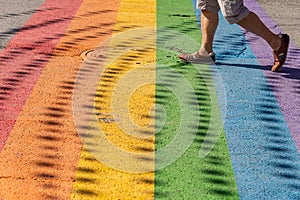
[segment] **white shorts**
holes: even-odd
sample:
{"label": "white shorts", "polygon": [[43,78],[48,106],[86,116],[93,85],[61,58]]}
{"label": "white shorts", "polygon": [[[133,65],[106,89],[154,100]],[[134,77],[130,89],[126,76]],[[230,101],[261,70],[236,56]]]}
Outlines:
{"label": "white shorts", "polygon": [[226,20],[231,24],[236,23],[244,19],[249,14],[249,10],[244,6],[243,0],[197,0],[197,8],[201,10],[206,10],[212,12],[218,12],[221,8],[221,11]]}

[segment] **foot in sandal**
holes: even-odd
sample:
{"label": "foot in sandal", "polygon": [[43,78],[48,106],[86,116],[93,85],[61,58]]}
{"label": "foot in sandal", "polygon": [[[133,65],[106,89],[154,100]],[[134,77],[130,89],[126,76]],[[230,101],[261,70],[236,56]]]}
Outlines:
{"label": "foot in sandal", "polygon": [[285,63],[288,51],[289,43],[290,40],[288,35],[286,34],[280,34],[278,35],[281,40],[281,45],[279,49],[275,51],[273,51],[274,57],[274,63],[271,70],[274,72],[278,71],[282,66]]}
{"label": "foot in sandal", "polygon": [[200,50],[191,54],[179,54],[178,57],[181,61],[189,63],[204,64],[213,64],[215,61],[215,54],[213,52],[209,53],[208,53],[204,50],[200,49]]}

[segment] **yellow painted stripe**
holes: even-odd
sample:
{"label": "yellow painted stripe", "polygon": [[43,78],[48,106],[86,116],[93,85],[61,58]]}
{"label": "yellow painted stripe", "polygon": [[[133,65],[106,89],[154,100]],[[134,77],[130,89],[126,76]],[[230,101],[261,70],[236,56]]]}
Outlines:
{"label": "yellow painted stripe", "polygon": [[[102,73],[97,91],[95,102],[95,107],[99,120],[98,124],[112,145],[129,153],[149,156],[139,160],[144,164],[132,162],[133,170],[125,170],[120,166],[109,166],[105,163],[98,161],[86,148],[82,151],[76,176],[76,180],[73,187],[72,199],[154,199],[154,160],[155,138],[154,113],[153,109],[155,104],[154,100],[155,92],[155,62],[156,58],[155,39],[152,34],[153,44],[149,43],[141,49],[132,49],[117,58],[114,62],[106,64]],[[114,31],[113,37],[123,34],[130,39],[131,35],[140,35],[140,38],[151,36],[151,30],[141,28],[156,28],[156,0],[140,0],[136,1],[122,0],[120,6]],[[129,123],[123,122],[122,110],[125,106],[129,111],[124,113],[131,118],[131,123],[136,125],[137,129],[132,128]],[[138,165],[143,166],[147,165],[147,172],[136,170],[140,173],[133,173]],[[144,39],[129,44],[125,42],[124,45],[132,45],[136,42],[136,46],[141,47],[143,46]],[[134,84],[137,84],[136,89],[132,90]],[[129,30],[129,35],[125,35]],[[111,159],[117,159],[112,156]]]}

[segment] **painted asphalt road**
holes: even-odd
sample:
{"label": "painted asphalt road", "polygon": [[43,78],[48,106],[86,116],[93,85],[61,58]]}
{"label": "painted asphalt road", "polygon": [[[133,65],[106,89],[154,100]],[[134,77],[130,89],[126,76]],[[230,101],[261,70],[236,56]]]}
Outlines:
{"label": "painted asphalt road", "polygon": [[[272,55],[270,50],[264,41],[259,40],[248,33],[244,36],[242,30],[237,26],[229,26],[221,17],[219,29],[216,35],[216,41],[228,41],[227,43],[219,42],[216,43],[216,54],[221,55],[217,64],[222,75],[227,95],[228,107],[226,121],[224,127],[237,183],[241,199],[262,199],[271,196],[276,199],[294,199],[299,197],[299,182],[297,177],[299,177],[300,157],[295,143],[298,147],[298,124],[294,123],[289,128],[286,124],[290,115],[294,119],[297,112],[291,115],[284,112],[284,108],[279,107],[288,104],[297,106],[298,98],[287,98],[283,101],[276,99],[272,91],[272,87],[279,90],[276,94],[285,92],[287,90],[281,90],[276,87],[278,83],[270,83],[270,79],[273,77],[272,81],[280,79],[281,75],[276,75],[269,73],[269,67],[272,62]],[[255,1],[247,1],[248,7],[262,17],[269,27],[271,22],[259,8]],[[298,95],[291,91],[287,91],[288,95]],[[260,67],[265,65],[264,70],[259,70]],[[297,67],[297,65],[293,64],[291,66]],[[259,63],[262,59],[264,63]],[[294,81],[289,79],[284,81]],[[231,44],[235,44],[234,48]]]}
{"label": "painted asphalt road", "polygon": [[292,42],[299,48],[300,48],[300,18],[299,14],[300,12],[299,1],[297,0],[274,0],[271,2],[267,0],[257,0],[257,1],[260,5],[267,13],[276,23],[280,28],[282,31],[288,33],[290,36]]}
{"label": "painted asphalt road", "polygon": [[[66,108],[63,100],[55,100],[55,95],[59,95],[58,77],[70,74],[68,67],[61,67],[62,62],[57,62],[58,57],[54,58],[53,50],[56,46],[56,54],[59,55],[59,49],[63,49],[62,45],[58,45],[61,37],[70,25],[71,20],[81,5],[81,1],[72,1],[64,2],[51,0],[44,2],[25,24],[23,28],[18,32],[1,52],[1,134],[0,177],[1,199],[43,199],[47,198],[53,199],[57,196],[69,195],[66,191],[72,190],[72,182],[74,175],[74,171],[72,159],[77,160],[79,155],[75,153],[80,151],[81,145],[78,137],[72,137],[72,129],[68,127],[68,117],[64,116],[63,135],[59,135],[59,130],[55,129],[55,125],[61,124],[52,119],[63,115],[62,111]],[[55,64],[50,65],[49,58],[52,57],[52,63],[56,60]],[[65,61],[69,57],[65,54]],[[56,105],[52,105],[52,101],[55,101]],[[44,73],[49,73],[42,78]],[[60,180],[58,185],[55,180]],[[72,52],[69,47],[68,53]],[[64,144],[69,143],[70,147]],[[68,63],[72,63],[69,58]],[[52,188],[57,188],[55,192]]]}
{"label": "painted asphalt road", "polygon": [[11,1],[7,0],[1,0],[0,16],[1,24],[0,33],[1,31],[0,42],[0,48],[3,49],[11,39],[17,31],[19,31],[23,26],[36,10],[40,8],[40,7],[44,1],[44,0],[33,1],[29,0],[17,0],[12,3]]}
{"label": "painted asphalt road", "polygon": [[[9,0],[5,1],[1,1],[1,28],[0,45],[1,51],[15,35],[24,25],[36,10],[40,8],[40,7],[44,1],[43,0],[34,2],[30,1],[15,1],[13,5]],[[4,103],[2,102],[0,104],[2,112],[1,112],[0,116],[1,132],[0,136],[1,140],[0,145],[1,150],[10,130],[11,125],[10,127],[9,123],[12,125],[14,118],[13,116],[9,116],[9,112],[6,112],[3,106],[9,104],[8,102]],[[3,76],[8,73],[3,65],[4,59],[11,59],[2,53],[1,62],[2,64],[0,78],[1,76],[1,84],[2,88],[0,102],[5,100],[7,91],[4,84]],[[7,120],[12,119],[11,123]],[[8,131],[4,131],[5,128]]]}
{"label": "painted asphalt road", "polygon": [[[288,25],[282,27],[286,33],[291,31],[292,42],[287,64],[280,73],[271,73],[269,69],[272,62],[272,55],[265,42],[235,25],[231,26],[221,16],[215,44],[217,59],[216,67],[222,76],[227,102],[227,111],[224,117],[224,130],[213,150],[204,159],[198,159],[198,150],[205,139],[209,125],[212,93],[210,94],[202,78],[194,74],[196,69],[178,62],[174,50],[180,49],[183,44],[179,44],[174,41],[170,43],[172,51],[168,52],[158,42],[156,48],[148,47],[132,49],[113,62],[107,65],[100,80],[96,94],[88,94],[93,103],[81,105],[85,110],[95,108],[99,123],[95,123],[105,130],[107,138],[126,151],[141,154],[147,152],[153,154],[155,148],[162,148],[171,141],[176,131],[176,124],[180,124],[177,104],[183,97],[177,98],[163,86],[171,87],[175,77],[182,73],[195,90],[200,106],[200,125],[193,126],[198,132],[196,139],[185,154],[165,168],[152,172],[134,174],[127,171],[111,168],[95,158],[95,137],[98,133],[90,134],[78,132],[87,138],[85,149],[75,130],[87,130],[90,124],[75,127],[72,104],[72,93],[76,76],[82,81],[89,80],[89,74],[98,67],[99,61],[103,62],[103,53],[94,51],[95,57],[90,57],[84,64],[79,55],[84,50],[93,49],[107,38],[113,37],[130,29],[137,30],[142,27],[165,28],[183,33],[196,41],[200,38],[190,1],[181,1],[176,5],[171,1],[143,1],[135,2],[123,0],[98,3],[97,0],[69,1],[50,1],[29,3],[21,8],[19,1],[10,12],[3,12],[3,22],[8,26],[3,26],[1,60],[1,77],[0,160],[0,199],[114,199],[195,199],[235,199],[239,198],[244,199],[298,199],[300,195],[299,120],[299,50],[296,46],[299,38]],[[146,138],[135,138],[117,127],[119,120],[109,108],[111,102],[122,107],[128,88],[114,101],[115,85],[126,76],[126,72],[135,69],[146,75],[153,74],[153,68],[140,68],[155,63],[156,52],[156,66],[174,70],[169,74],[165,74],[160,68],[156,69],[157,86],[143,87],[132,94],[132,99],[128,103],[133,121],[142,126],[154,119],[158,121],[164,115],[147,112],[154,102],[166,107],[166,129],[158,133],[151,129],[142,132],[151,136]],[[281,18],[269,11],[278,24],[294,25],[296,16],[289,18],[289,9],[295,12],[295,1],[281,2],[286,8]],[[248,7],[258,13],[271,29],[277,32],[282,31],[254,0],[246,0]],[[136,33],[129,36],[128,41],[120,41],[123,49],[138,41],[143,42],[145,38]],[[172,36],[171,32],[157,31],[157,41],[166,42]],[[140,163],[148,163],[150,168],[155,164],[152,157],[140,157]],[[183,95],[192,101],[187,104],[195,105],[186,90]],[[271,7],[266,1],[260,0],[266,10]],[[208,73],[207,66],[199,66],[204,71]],[[137,84],[139,79],[133,79],[130,84]],[[156,80],[146,76],[140,80]],[[118,55],[113,51],[107,53],[111,56]],[[217,95],[221,89],[215,84]],[[9,6],[9,2],[5,1],[4,5]],[[211,73],[216,82],[215,73]],[[157,79],[166,79],[168,83]],[[193,117],[187,120],[193,123]],[[156,133],[155,143],[152,137]],[[106,47],[114,44],[113,40]],[[209,73],[205,77],[212,77]],[[18,31],[24,25],[24,29]]]}
{"label": "painted asphalt road", "polygon": [[[3,33],[4,37],[3,41],[7,43],[6,47],[0,52],[1,62],[1,72],[0,76],[1,80],[1,102],[0,106],[2,111],[0,119],[0,126],[2,130],[0,136],[2,141],[0,145],[1,150],[17,118],[23,107],[27,98],[31,92],[38,78],[51,55],[60,38],[60,35],[64,33],[70,22],[80,3],[79,1],[71,7],[66,3],[62,3],[58,4],[56,0],[50,3],[45,1],[36,12],[30,13],[33,15],[26,23],[23,27],[15,27]],[[27,15],[24,15],[24,19],[19,21],[21,22],[26,20]],[[16,25],[19,25],[18,18],[12,19],[17,21]],[[8,38],[12,38],[8,44],[7,42]],[[68,9],[68,13],[64,11]],[[19,29],[21,31],[15,31]],[[13,38],[11,37],[15,34]]]}

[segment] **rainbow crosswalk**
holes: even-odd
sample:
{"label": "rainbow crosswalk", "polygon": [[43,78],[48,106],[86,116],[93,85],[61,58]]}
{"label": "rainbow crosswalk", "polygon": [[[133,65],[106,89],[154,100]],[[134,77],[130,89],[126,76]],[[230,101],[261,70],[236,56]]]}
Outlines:
{"label": "rainbow crosswalk", "polygon": [[[289,58],[282,74],[269,72],[269,66],[272,61],[271,49],[260,39],[236,25],[229,25],[221,15],[214,45],[217,61],[215,65],[195,65],[182,63],[177,58],[177,53],[196,51],[201,41],[199,11],[195,9],[196,1],[146,0],[113,0],[105,3],[94,0],[66,1],[46,0],[31,16],[21,30],[17,31],[0,53],[1,72],[0,77],[0,199],[181,199],[300,199],[299,115],[299,99],[296,91],[299,87],[297,67],[299,59],[294,51],[296,47],[291,43]],[[255,0],[246,0],[246,5],[257,13],[274,32],[281,31]]]}

